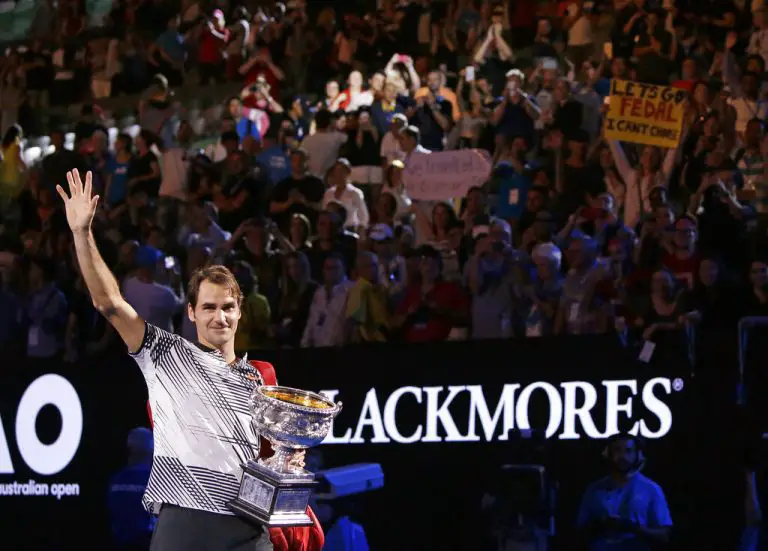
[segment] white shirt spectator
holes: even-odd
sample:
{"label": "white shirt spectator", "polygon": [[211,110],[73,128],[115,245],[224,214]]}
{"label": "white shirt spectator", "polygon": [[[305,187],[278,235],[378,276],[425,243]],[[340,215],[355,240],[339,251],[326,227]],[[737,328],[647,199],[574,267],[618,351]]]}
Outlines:
{"label": "white shirt spectator", "polygon": [[373,94],[370,90],[366,90],[355,94],[350,98],[350,101],[345,110],[347,112],[354,112],[365,106],[371,106],[375,99]]}
{"label": "white shirt spectator", "polygon": [[334,131],[322,131],[306,137],[302,142],[301,147],[306,150],[309,155],[307,163],[310,172],[323,180],[326,173],[333,165],[339,156],[340,147],[347,142],[347,135]]}
{"label": "white shirt spectator", "polygon": [[732,106],[736,112],[736,122],[735,126],[737,132],[742,133],[746,130],[747,124],[754,118],[758,118],[764,121],[768,116],[768,103],[761,100],[755,101],[742,96],[738,98],[728,98],[728,104]]}
{"label": "white shirt spectator", "polygon": [[768,28],[764,29],[760,29],[756,30],[751,34],[749,43],[747,49],[747,53],[751,55],[757,55],[761,56],[766,64],[768,64]]}
{"label": "white shirt spectator", "polygon": [[161,159],[162,169],[162,179],[159,191],[160,197],[169,197],[181,200],[186,200],[186,185],[189,163],[186,149],[181,147],[176,147],[168,149],[164,152]]}
{"label": "white shirt spectator", "polygon": [[155,326],[172,333],[173,329],[173,317],[183,308],[183,300],[177,296],[171,288],[156,282],[148,283],[141,281],[135,277],[129,277],[124,281],[122,292],[125,299],[136,311],[142,319]]}
{"label": "white shirt spectator", "polygon": [[307,348],[312,347],[339,346],[344,344],[344,326],[348,297],[353,284],[348,281],[344,281],[331,289],[330,294],[324,286],[319,287],[316,291],[311,305],[307,322],[301,341],[301,347]]}
{"label": "white shirt spectator", "polygon": [[388,131],[382,138],[380,149],[380,156],[385,159],[387,165],[396,160],[404,160],[405,154],[401,148],[398,140],[392,131]]}
{"label": "white shirt spectator", "polygon": [[345,188],[339,197],[336,196],[336,187],[331,187],[326,190],[322,201],[322,206],[325,210],[330,202],[335,202],[342,204],[347,212],[347,218],[345,222],[345,227],[367,227],[370,220],[369,214],[363,193],[360,189],[349,183],[347,183]]}

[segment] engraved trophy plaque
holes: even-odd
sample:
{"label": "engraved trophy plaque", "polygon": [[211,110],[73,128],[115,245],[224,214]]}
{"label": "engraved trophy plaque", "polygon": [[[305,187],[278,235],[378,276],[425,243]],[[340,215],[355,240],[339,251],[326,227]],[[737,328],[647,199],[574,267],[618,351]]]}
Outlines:
{"label": "engraved trophy plaque", "polygon": [[238,495],[226,505],[235,513],[270,527],[303,526],[311,525],[312,521],[306,512],[310,496],[315,485],[314,474],[290,463],[291,458],[296,451],[313,447],[321,443],[329,432],[333,420],[341,410],[342,404],[333,402],[321,394],[280,386],[262,386],[256,388],[251,396],[250,405],[253,429],[270,442],[274,450],[274,456],[264,459],[250,460],[243,467],[243,475]]}

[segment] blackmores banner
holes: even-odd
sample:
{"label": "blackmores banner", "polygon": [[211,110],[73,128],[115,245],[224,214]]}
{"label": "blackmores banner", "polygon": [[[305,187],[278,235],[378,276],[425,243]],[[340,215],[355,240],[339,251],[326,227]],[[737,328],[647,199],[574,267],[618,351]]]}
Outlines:
{"label": "blackmores banner", "polygon": [[[671,493],[689,483],[686,465],[659,459],[689,454],[692,441],[690,405],[694,393],[690,370],[685,364],[658,366],[640,365],[612,337],[473,342],[252,352],[251,357],[273,362],[280,384],[322,392],[345,405],[328,437],[317,452],[326,468],[361,462],[381,463],[385,476],[385,487],[369,497],[363,516],[371,522],[366,529],[376,548],[395,548],[403,531],[370,519],[383,518],[413,528],[414,548],[450,548],[452,539],[420,541],[414,518],[422,525],[440,525],[460,508],[470,524],[480,510],[481,496],[502,464],[516,461],[522,435],[542,435],[552,470],[576,507],[583,487],[603,472],[600,453],[607,437],[621,430],[641,435],[648,443],[650,473]],[[147,424],[145,384],[134,362],[125,355],[85,367],[53,366],[45,373],[21,370],[0,385],[0,514],[26,531],[24,549],[52,549],[50,541],[92,542],[108,536],[105,502],[109,477],[124,465],[128,430]],[[42,516],[50,529],[36,532]],[[81,531],[83,524],[92,527],[86,538]]]}
{"label": "blackmores banner", "polygon": [[630,142],[666,148],[674,148],[678,145],[685,113],[685,107],[688,95],[687,91],[676,88],[615,79],[611,83],[611,88],[607,112],[604,119],[604,130],[606,139]]}

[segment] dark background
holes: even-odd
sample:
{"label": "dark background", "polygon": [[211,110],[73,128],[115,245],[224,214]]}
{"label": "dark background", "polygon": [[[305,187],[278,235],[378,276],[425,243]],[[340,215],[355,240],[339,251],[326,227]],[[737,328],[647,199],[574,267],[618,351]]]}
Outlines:
{"label": "dark background", "polygon": [[[650,377],[682,377],[685,387],[664,399],[674,414],[670,434],[647,443],[649,459],[644,473],[663,486],[675,521],[675,541],[689,549],[694,541],[699,550],[732,547],[741,524],[744,418],[736,407],[736,340],[731,332],[700,337],[694,372],[689,355],[661,354],[649,365],[636,362],[636,351],[625,351],[613,337],[588,337],[410,345],[257,352],[250,357],[274,362],[280,384],[313,390],[338,389],[345,406],[338,419],[336,434],[356,425],[365,394],[371,388],[376,388],[382,409],[389,392],[404,386],[482,385],[491,414],[504,384],[546,381],[555,384],[576,380],[599,383],[605,379],[637,379],[639,389]],[[147,426],[146,389],[140,373],[130,357],[121,356],[82,366],[47,366],[42,370],[16,361],[0,384],[0,413],[16,471],[15,475],[0,475],[0,481],[79,482],[80,497],[0,497],[0,517],[8,530],[3,549],[73,549],[106,542],[108,527],[104,503],[108,478],[124,464],[126,433],[135,426]],[[487,521],[479,510],[483,492],[498,485],[497,473],[501,464],[523,460],[531,444],[514,440],[498,442],[324,445],[320,447],[326,468],[365,461],[381,463],[385,474],[385,487],[362,498],[361,518],[373,549],[478,549]],[[23,391],[39,374],[61,372],[75,385],[83,404],[85,425],[81,446],[69,468],[53,477],[43,477],[27,471],[15,445],[15,410]],[[558,539],[563,549],[575,549],[570,535],[582,491],[589,482],[605,474],[601,454],[604,441],[558,439],[547,440],[544,455],[536,457],[546,463],[558,484]],[[424,419],[424,408],[408,395],[398,404],[398,423],[404,435]],[[61,421],[50,406],[38,418],[38,432],[42,441],[54,441]],[[544,428],[549,415],[543,393],[535,393],[530,408],[533,428]],[[459,430],[468,410],[467,402],[457,398],[452,407]],[[599,429],[605,410],[599,402],[593,413]],[[633,405],[636,419],[643,414],[639,396]]]}

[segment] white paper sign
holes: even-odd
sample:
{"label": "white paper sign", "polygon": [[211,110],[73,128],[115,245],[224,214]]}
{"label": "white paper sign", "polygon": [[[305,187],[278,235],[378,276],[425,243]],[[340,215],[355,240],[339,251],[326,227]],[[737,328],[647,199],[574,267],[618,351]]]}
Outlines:
{"label": "white paper sign", "polygon": [[403,173],[403,179],[406,190],[410,198],[418,200],[447,200],[464,197],[471,188],[486,183],[491,173],[492,165],[490,156],[485,151],[468,149],[462,150],[428,153],[414,153],[408,158],[406,167]]}

